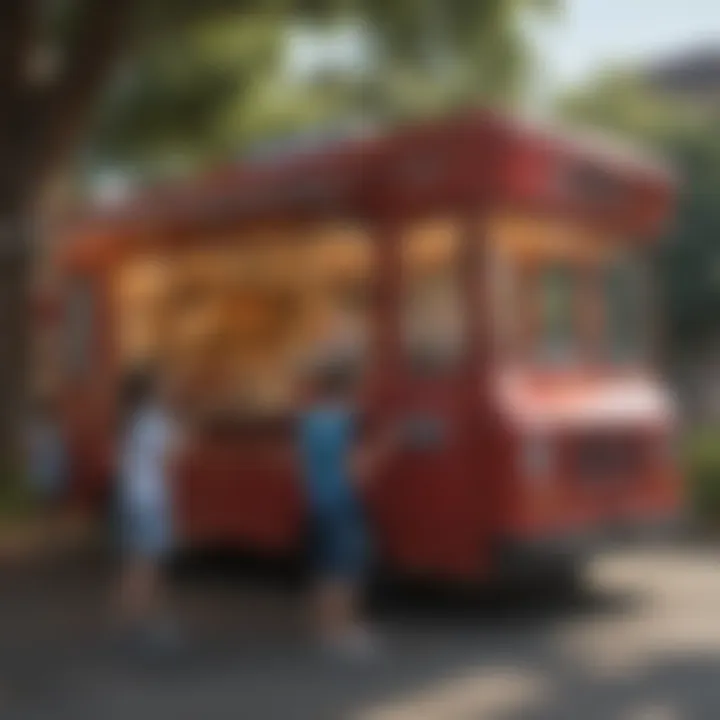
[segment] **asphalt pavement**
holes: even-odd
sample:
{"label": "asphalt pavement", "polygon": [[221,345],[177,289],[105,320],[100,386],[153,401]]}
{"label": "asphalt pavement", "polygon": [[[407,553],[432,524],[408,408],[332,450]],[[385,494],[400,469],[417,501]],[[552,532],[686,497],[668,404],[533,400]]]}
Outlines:
{"label": "asphalt pavement", "polygon": [[112,622],[113,580],[111,569],[102,562],[78,561],[5,569],[0,588],[0,719],[7,720],[334,720],[717,720],[720,716],[720,569],[713,548],[647,549],[602,556],[589,568],[585,590],[579,593],[540,591],[536,587],[508,592],[485,591],[473,594],[406,592],[376,604],[372,617],[382,641],[382,652],[370,663],[342,663],[321,653],[308,641],[301,593],[237,569],[191,572],[173,580],[173,603],[184,629],[185,645],[171,658],[139,658],[119,646]]}

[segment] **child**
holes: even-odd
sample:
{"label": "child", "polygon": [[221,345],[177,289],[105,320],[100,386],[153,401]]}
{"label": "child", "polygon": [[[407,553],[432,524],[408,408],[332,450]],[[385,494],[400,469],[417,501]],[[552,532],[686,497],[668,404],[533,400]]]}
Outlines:
{"label": "child", "polygon": [[170,462],[177,440],[177,429],[168,405],[169,397],[161,397],[155,377],[150,373],[131,377],[124,389],[125,420],[123,436],[120,445],[118,495],[123,561],[120,586],[120,597],[123,619],[128,629],[139,632],[141,638],[155,644],[174,643],[175,635],[165,615],[165,599],[162,584],[161,563],[171,548],[172,539],[171,512]]}
{"label": "child", "polygon": [[354,411],[350,393],[353,377],[351,367],[340,361],[328,361],[314,368],[310,381],[308,403],[301,415],[299,426],[300,457],[309,500],[316,580],[313,602],[317,627],[321,641],[332,649],[351,654],[366,653],[372,649],[369,637],[362,627],[360,616],[359,601],[368,561],[368,534],[360,496],[362,487],[393,448],[393,440],[360,445],[358,441],[358,419]]}

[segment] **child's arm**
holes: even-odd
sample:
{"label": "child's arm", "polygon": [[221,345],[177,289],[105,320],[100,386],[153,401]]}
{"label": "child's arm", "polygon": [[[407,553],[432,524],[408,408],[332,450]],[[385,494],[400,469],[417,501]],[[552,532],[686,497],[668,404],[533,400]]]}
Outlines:
{"label": "child's arm", "polygon": [[170,478],[174,479],[181,464],[183,458],[186,458],[192,446],[193,435],[191,429],[185,422],[181,421],[175,418],[165,420],[168,424],[165,430],[167,434],[164,462]]}
{"label": "child's arm", "polygon": [[350,467],[353,479],[362,488],[367,487],[375,476],[385,467],[401,446],[401,433],[396,425],[392,424],[376,435],[359,443],[353,451],[350,461]]}

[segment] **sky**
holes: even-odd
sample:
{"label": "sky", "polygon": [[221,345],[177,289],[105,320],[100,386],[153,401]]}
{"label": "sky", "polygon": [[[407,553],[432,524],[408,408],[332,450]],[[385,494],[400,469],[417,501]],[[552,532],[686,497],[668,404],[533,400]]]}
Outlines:
{"label": "sky", "polygon": [[713,45],[720,49],[720,0],[565,0],[565,11],[559,18],[544,23],[537,31],[538,41],[544,60],[543,71],[552,87],[564,87],[578,82],[610,64],[625,64],[670,56],[689,47]]}
{"label": "sky", "polygon": [[[529,29],[536,42],[543,62],[538,79],[544,87],[538,88],[540,95],[551,94],[581,81],[609,65],[622,65],[664,58],[693,47],[713,45],[720,49],[720,0],[558,0],[564,8],[556,18],[532,22]],[[350,27],[333,33],[294,29],[288,44],[288,66],[295,75],[301,75],[319,66],[343,64],[349,68],[361,66],[368,50],[364,33],[358,28]]]}

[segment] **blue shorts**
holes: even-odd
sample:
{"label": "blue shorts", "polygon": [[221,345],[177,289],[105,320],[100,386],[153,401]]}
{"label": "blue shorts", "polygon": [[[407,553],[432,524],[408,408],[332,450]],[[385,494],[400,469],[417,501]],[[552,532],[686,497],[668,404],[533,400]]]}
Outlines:
{"label": "blue shorts", "polygon": [[120,508],[120,537],[122,551],[127,554],[154,560],[158,560],[168,554],[172,548],[172,529],[169,514],[163,509],[154,507],[142,508],[125,506]]}
{"label": "blue shorts", "polygon": [[366,572],[369,552],[368,538],[364,519],[359,511],[350,511],[345,510],[337,512],[324,512],[316,514],[313,520],[313,553],[314,565],[317,575],[324,578],[351,581],[359,581]]}

